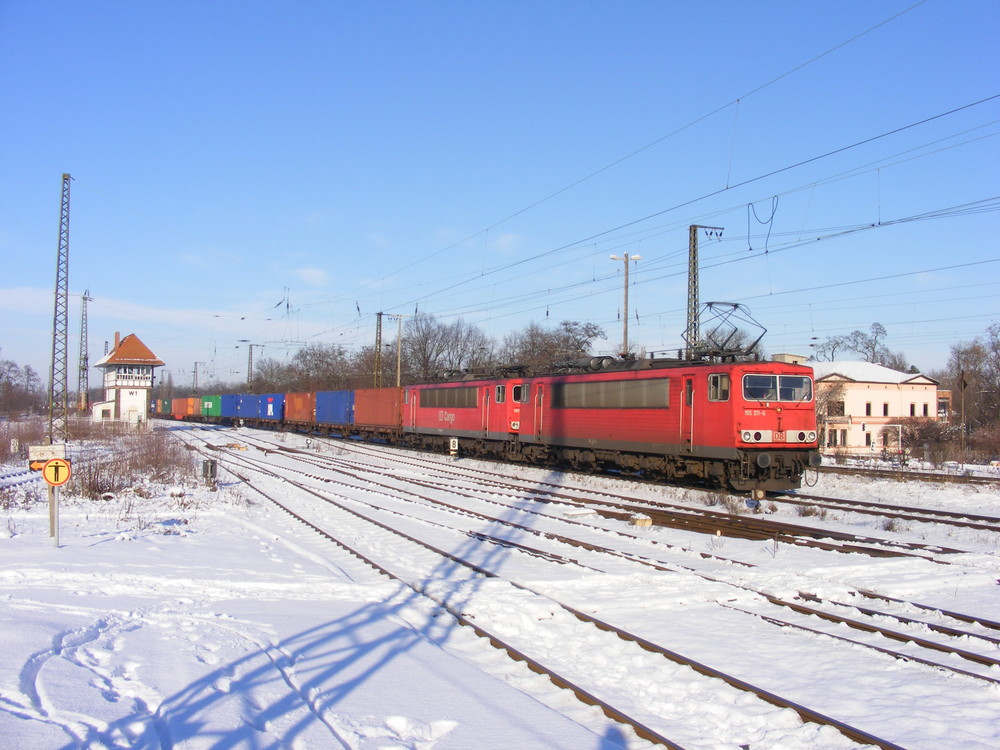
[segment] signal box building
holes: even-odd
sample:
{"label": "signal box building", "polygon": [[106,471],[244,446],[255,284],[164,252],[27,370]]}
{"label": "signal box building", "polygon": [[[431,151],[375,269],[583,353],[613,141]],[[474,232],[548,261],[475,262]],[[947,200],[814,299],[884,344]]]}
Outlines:
{"label": "signal box building", "polygon": [[820,450],[835,454],[869,454],[897,444],[894,433],[902,419],[913,417],[940,420],[938,381],[918,373],[904,373],[876,364],[854,361],[837,362],[808,362],[814,369],[817,397],[817,415],[823,434]]}
{"label": "signal box building", "polygon": [[135,334],[130,334],[121,339],[116,331],[114,348],[94,365],[103,372],[104,400],[93,405],[92,418],[94,422],[115,421],[136,425],[144,423],[149,415],[155,368],[164,365]]}

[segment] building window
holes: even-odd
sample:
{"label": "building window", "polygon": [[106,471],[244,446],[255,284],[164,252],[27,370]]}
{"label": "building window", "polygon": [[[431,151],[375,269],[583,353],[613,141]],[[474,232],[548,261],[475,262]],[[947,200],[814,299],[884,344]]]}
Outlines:
{"label": "building window", "polygon": [[841,442],[842,446],[846,447],[848,444],[847,435],[847,431],[848,430],[844,429],[840,431],[841,433]]}
{"label": "building window", "polygon": [[872,406],[871,402],[866,402],[865,409],[865,415],[868,416],[872,416]]}
{"label": "building window", "polygon": [[865,443],[866,447],[870,447],[872,442],[872,438],[871,433],[867,432],[865,432]]}
{"label": "building window", "polygon": [[923,416],[928,418],[929,414],[929,406],[926,402],[923,405]]}
{"label": "building window", "polygon": [[910,407],[910,416],[912,417],[916,416],[916,404],[911,402]]}
{"label": "building window", "polygon": [[883,416],[888,418],[889,414],[889,404],[884,402],[883,407]]}

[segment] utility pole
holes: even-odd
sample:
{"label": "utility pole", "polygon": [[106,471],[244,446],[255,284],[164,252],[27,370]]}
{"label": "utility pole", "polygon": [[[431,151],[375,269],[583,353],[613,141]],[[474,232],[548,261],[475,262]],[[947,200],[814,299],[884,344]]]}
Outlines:
{"label": "utility pole", "polygon": [[624,253],[622,258],[616,255],[609,255],[610,259],[623,261],[624,265],[624,290],[623,313],[623,338],[622,351],[621,355],[623,359],[627,358],[629,354],[628,331],[628,322],[629,312],[628,308],[629,290],[629,261],[637,261],[641,259],[641,255],[631,255]]}
{"label": "utility pole", "polygon": [[690,360],[694,359],[700,338],[699,319],[699,270],[698,247],[698,229],[705,230],[710,236],[721,237],[724,228],[695,225],[689,225],[689,260],[688,281],[687,326],[684,338],[687,344],[686,358]]}
{"label": "utility pole", "polygon": [[92,301],[87,289],[82,296],[81,313],[80,352],[78,382],[78,407],[81,412],[87,411],[89,404],[89,352],[87,306],[88,301]]}
{"label": "utility pole", "polygon": [[70,174],[64,173],[62,177],[60,221],[57,256],[53,330],[52,360],[50,369],[49,444],[68,441],[68,286],[69,260],[69,240]]}

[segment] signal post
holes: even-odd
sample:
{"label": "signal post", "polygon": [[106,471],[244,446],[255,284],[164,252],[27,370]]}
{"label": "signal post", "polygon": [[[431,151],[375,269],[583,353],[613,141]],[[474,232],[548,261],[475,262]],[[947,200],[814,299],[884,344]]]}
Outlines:
{"label": "signal post", "polygon": [[29,446],[29,469],[42,472],[43,477],[49,486],[48,491],[50,523],[50,536],[54,538],[55,547],[59,548],[59,489],[69,481],[72,473],[71,463],[65,456],[65,443],[55,443],[57,444]]}

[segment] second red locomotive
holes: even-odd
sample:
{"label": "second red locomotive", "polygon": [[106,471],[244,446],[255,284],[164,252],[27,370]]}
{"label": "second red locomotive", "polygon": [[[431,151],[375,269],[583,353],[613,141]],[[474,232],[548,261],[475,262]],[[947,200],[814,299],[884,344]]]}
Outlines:
{"label": "second red locomotive", "polygon": [[798,488],[804,469],[820,465],[811,367],[773,362],[719,363],[645,359],[604,370],[605,358],[594,358],[593,371],[575,374],[477,380],[410,386],[403,388],[400,425],[403,441],[421,448],[442,449],[450,438],[457,438],[463,454],[593,470],[619,469],[673,481],[697,481],[763,496],[765,492]]}

